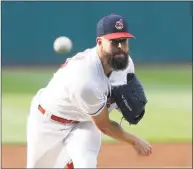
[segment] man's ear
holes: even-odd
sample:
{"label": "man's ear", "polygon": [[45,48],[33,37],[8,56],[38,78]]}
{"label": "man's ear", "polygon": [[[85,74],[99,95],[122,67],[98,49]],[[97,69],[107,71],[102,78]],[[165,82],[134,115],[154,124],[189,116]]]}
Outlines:
{"label": "man's ear", "polygon": [[99,37],[96,38],[96,43],[99,45],[103,44],[102,43],[102,39]]}

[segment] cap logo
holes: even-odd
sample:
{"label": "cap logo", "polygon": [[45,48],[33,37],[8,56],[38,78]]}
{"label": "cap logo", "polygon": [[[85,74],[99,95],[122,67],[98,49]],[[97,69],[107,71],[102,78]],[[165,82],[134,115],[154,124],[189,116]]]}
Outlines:
{"label": "cap logo", "polygon": [[115,27],[116,29],[121,30],[123,29],[123,20],[121,18],[120,20],[116,22]]}

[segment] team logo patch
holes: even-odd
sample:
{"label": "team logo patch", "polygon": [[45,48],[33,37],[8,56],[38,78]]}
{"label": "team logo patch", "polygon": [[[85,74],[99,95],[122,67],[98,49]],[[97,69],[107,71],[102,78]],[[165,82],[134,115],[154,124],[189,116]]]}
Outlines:
{"label": "team logo patch", "polygon": [[123,20],[121,18],[120,20],[116,22],[115,27],[116,29],[121,30],[123,29]]}

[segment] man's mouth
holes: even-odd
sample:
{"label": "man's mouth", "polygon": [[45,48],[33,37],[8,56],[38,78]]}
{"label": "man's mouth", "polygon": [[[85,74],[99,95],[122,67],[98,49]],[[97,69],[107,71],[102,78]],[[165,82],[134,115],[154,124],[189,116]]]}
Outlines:
{"label": "man's mouth", "polygon": [[116,53],[115,56],[118,57],[124,57],[124,53],[122,52],[118,52],[120,53]]}

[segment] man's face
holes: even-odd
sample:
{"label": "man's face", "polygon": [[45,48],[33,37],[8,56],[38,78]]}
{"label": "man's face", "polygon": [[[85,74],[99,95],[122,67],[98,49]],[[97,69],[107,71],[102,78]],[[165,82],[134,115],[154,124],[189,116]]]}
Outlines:
{"label": "man's face", "polygon": [[102,44],[101,42],[102,53],[107,57],[107,61],[109,65],[113,68],[113,70],[117,71],[119,70],[123,70],[127,67],[128,63],[129,47],[128,39],[127,38],[123,38],[110,40],[103,38],[101,40]]}

